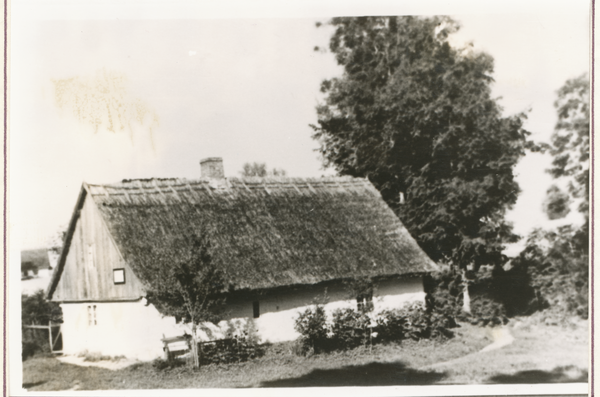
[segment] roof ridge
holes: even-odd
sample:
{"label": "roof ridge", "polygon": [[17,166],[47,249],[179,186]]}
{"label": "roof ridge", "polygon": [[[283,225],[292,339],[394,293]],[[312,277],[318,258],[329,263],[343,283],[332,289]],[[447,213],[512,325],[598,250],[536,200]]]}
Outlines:
{"label": "roof ridge", "polygon": [[[280,176],[270,176],[260,177],[256,176],[246,177],[228,177],[221,179],[224,181],[231,181],[243,183],[250,182],[260,183],[261,182],[308,182],[313,183],[326,182],[352,181],[363,182],[368,178],[343,175],[341,176],[304,177]],[[94,187],[123,187],[123,185],[138,184],[139,182],[146,183],[174,182],[189,183],[209,183],[217,179],[205,177],[190,179],[179,177],[170,177],[166,178],[158,177],[140,178],[122,179],[121,181],[109,183],[85,183],[89,186]]]}

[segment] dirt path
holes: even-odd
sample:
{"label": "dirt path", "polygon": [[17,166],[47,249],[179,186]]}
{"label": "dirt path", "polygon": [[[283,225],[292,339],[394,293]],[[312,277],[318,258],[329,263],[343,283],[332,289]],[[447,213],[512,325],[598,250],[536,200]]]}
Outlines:
{"label": "dirt path", "polygon": [[445,378],[438,383],[458,384],[478,384],[501,383],[513,384],[522,383],[579,383],[584,385],[588,381],[589,325],[587,320],[571,320],[562,324],[548,326],[535,319],[520,318],[503,327],[482,329],[480,334],[471,329],[459,337],[464,338],[483,337],[492,342],[480,350],[455,359],[425,366],[420,369],[445,373]]}
{"label": "dirt path", "polygon": [[501,327],[497,327],[486,330],[493,342],[482,349],[476,352],[448,361],[436,363],[419,368],[419,370],[429,370],[454,364],[458,362],[462,362],[463,360],[470,359],[481,354],[482,353],[499,349],[510,344],[515,340],[508,327],[505,326]]}
{"label": "dirt path", "polygon": [[504,327],[494,328],[491,329],[491,332],[493,343],[483,348],[479,353],[495,350],[511,344],[515,339],[511,333],[508,327]]}
{"label": "dirt path", "polygon": [[111,360],[85,361],[84,357],[72,356],[62,356],[57,358],[58,360],[64,363],[87,367],[91,366],[103,368],[111,370],[117,370],[122,369],[139,362],[140,361],[127,359]]}

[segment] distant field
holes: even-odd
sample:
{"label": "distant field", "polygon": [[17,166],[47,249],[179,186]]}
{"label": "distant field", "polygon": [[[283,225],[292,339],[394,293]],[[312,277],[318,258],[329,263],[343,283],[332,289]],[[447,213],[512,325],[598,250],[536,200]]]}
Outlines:
{"label": "distant field", "polygon": [[511,321],[507,329],[514,339],[511,344],[492,351],[478,352],[493,341],[495,333],[489,328],[479,328],[466,324],[457,330],[456,337],[446,342],[424,341],[417,342],[407,341],[400,345],[379,346],[355,349],[351,351],[305,357],[295,356],[290,350],[290,344],[273,345],[262,358],[251,362],[227,365],[211,365],[195,370],[183,367],[162,371],[155,370],[150,363],[141,363],[116,371],[94,367],[84,367],[62,363],[54,358],[46,357],[33,358],[23,363],[23,387],[31,391],[119,389],[279,387],[425,385],[442,384],[528,383],[587,382],[588,346],[587,321],[577,321],[569,325],[551,326],[540,325],[527,319]]}

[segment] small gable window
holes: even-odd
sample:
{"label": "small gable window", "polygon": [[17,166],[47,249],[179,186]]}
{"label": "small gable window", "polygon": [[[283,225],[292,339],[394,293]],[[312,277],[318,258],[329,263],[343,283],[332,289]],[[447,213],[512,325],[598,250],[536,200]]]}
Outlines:
{"label": "small gable window", "polygon": [[253,318],[259,318],[260,314],[260,310],[259,303],[258,301],[254,301],[253,304]]}
{"label": "small gable window", "polygon": [[113,278],[114,284],[125,284],[125,270],[124,268],[120,268],[118,269],[113,269]]}
{"label": "small gable window", "polygon": [[87,247],[87,265],[90,269],[94,267],[94,246],[93,244],[89,244]]}
{"label": "small gable window", "polygon": [[89,305],[87,306],[88,316],[88,324],[89,326],[93,326],[97,325],[96,309],[96,305]]}

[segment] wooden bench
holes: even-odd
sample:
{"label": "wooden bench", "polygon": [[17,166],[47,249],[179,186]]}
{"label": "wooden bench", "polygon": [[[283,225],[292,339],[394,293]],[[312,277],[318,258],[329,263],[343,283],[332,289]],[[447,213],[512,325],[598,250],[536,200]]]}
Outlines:
{"label": "wooden bench", "polygon": [[180,336],[166,338],[163,333],[163,337],[161,340],[163,344],[164,359],[168,361],[172,360],[187,353],[191,352],[191,347],[192,336],[187,334]]}

